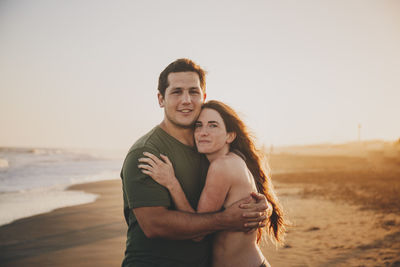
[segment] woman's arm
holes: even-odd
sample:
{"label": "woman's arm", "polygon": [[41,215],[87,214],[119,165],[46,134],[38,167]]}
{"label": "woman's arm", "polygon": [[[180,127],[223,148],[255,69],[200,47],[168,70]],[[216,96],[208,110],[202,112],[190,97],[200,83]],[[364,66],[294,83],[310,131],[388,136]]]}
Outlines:
{"label": "woman's arm", "polygon": [[174,181],[176,182],[171,183],[167,188],[171,194],[174,202],[178,210],[183,211],[194,213],[196,213],[196,210],[194,210],[187,199],[185,194],[180,184],[174,175]]}
{"label": "woman's arm", "polygon": [[[175,176],[172,164],[166,156],[160,154],[161,160],[152,154],[146,152],[143,154],[149,158],[140,158],[139,161],[147,164],[141,164],[137,167],[142,168],[142,172],[152,177],[154,180],[167,188],[171,194],[174,202],[178,210],[194,213],[196,212],[191,206],[186,197],[180,184]],[[228,172],[229,174],[229,164],[226,164],[226,160],[218,160],[218,159],[210,164],[206,179],[206,183],[201,194],[197,209],[197,213],[206,213],[211,212],[220,211],[226,199],[230,186]],[[201,241],[205,235],[200,235],[192,240],[196,241]]]}
{"label": "woman's arm", "polygon": [[[197,209],[197,213],[206,213],[221,210],[232,186],[234,178],[240,172],[235,168],[240,167],[225,159],[218,159],[210,164],[206,179],[206,183],[200,198]],[[166,156],[160,155],[163,160],[161,160],[152,154],[145,152],[143,154],[149,158],[140,158],[138,162],[147,163],[137,166],[142,169],[142,172],[150,176],[156,181],[167,188],[170,192],[174,202],[178,210],[192,213],[196,213],[189,203],[180,184],[175,176],[172,164]],[[244,232],[255,229],[260,227],[264,227],[268,218],[265,214],[272,209],[269,204],[264,195],[252,193],[252,197],[240,200],[248,204],[241,204],[240,207],[244,209],[242,214],[242,218],[247,218],[244,226],[248,228]],[[198,241],[202,239],[201,236],[192,240]],[[233,205],[226,210],[231,209]]]}
{"label": "woman's arm", "polygon": [[139,164],[138,166],[144,174],[148,175],[154,179],[155,181],[164,186],[168,189],[178,210],[187,212],[196,213],[196,212],[192,207],[187,199],[185,194],[179,182],[175,176],[173,166],[167,156],[160,154],[161,160],[152,154],[145,152],[143,153],[147,158],[140,158],[138,162],[147,163],[145,164]]}
{"label": "woman's arm", "polygon": [[221,210],[225,201],[227,197],[232,184],[232,175],[231,171],[232,167],[228,165],[229,160],[223,159],[217,159],[211,163],[208,170],[206,181],[206,183],[201,194],[197,209],[198,213],[212,212]]}
{"label": "woman's arm", "polygon": [[[201,194],[197,209],[197,213],[202,213],[218,211],[221,209],[227,196],[231,184],[230,179],[232,166],[229,166],[229,160],[223,159],[217,159],[210,164],[207,175],[205,186]],[[191,207],[181,186],[175,176],[172,163],[170,161],[165,155],[160,154],[161,160],[152,154],[145,152],[144,155],[149,158],[140,158],[139,161],[147,164],[141,164],[137,167],[142,168],[142,172],[152,177],[154,180],[167,188],[171,194],[174,202],[178,210],[195,213],[196,211]]]}

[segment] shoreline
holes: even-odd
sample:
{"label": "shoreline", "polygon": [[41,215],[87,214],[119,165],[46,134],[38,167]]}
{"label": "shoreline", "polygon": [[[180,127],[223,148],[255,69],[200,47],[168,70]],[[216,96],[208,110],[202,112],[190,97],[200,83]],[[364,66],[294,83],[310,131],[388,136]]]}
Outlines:
{"label": "shoreline", "polygon": [[[60,208],[72,207],[78,205],[86,204],[94,202],[99,196],[82,190],[70,190],[70,186],[54,186],[50,188],[42,188],[27,190],[23,192],[2,192],[0,195],[0,213],[2,214],[0,220],[0,227],[14,222],[18,220],[51,212]],[[27,205],[25,201],[30,201]],[[13,212],[9,213],[10,208]],[[43,203],[47,203],[44,206]]]}
{"label": "shoreline", "polygon": [[73,185],[66,190],[78,190],[93,194],[100,195],[94,202],[55,209],[53,211],[17,220],[9,224],[0,226],[0,261],[3,266],[92,266],[98,264],[105,266],[117,266],[121,264],[125,247],[126,224],[123,218],[121,183],[119,179],[113,179]]}

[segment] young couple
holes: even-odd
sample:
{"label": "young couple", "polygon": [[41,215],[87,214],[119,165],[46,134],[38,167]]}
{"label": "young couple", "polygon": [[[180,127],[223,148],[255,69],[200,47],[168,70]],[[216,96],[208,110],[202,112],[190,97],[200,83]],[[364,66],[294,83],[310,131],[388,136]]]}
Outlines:
{"label": "young couple", "polygon": [[164,108],[164,117],[163,121],[135,143],[128,153],[121,172],[124,200],[124,213],[128,228],[125,256],[122,266],[247,266],[252,267],[269,266],[258,246],[264,226],[272,239],[278,243],[282,242],[285,226],[282,210],[274,193],[271,182],[264,169],[261,155],[257,151],[245,125],[231,108],[218,101],[205,102],[205,72],[190,59],[178,59],[172,63],[159,75],[158,98],[160,107]]}

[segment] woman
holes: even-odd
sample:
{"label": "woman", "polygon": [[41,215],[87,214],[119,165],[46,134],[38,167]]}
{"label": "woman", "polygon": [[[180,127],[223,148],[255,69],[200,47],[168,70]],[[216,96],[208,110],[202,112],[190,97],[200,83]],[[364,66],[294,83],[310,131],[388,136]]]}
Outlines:
{"label": "woman", "polygon": [[[144,153],[148,158],[143,158],[138,161],[145,163],[139,165],[143,172],[151,177],[169,190],[176,206],[181,211],[202,213],[218,211],[245,197],[256,190],[264,194],[273,207],[273,211],[267,226],[267,231],[271,239],[277,243],[282,243],[285,230],[285,224],[282,210],[276,197],[270,180],[265,171],[262,164],[261,154],[258,153],[245,125],[239,118],[235,111],[228,106],[218,101],[209,101],[202,106],[202,110],[198,119],[195,124],[194,136],[198,151],[205,154],[210,163],[205,185],[198,204],[197,211],[191,207],[178,181],[175,177],[172,164],[165,155],[160,155],[161,160],[149,153]],[[224,231],[216,233],[213,246],[213,266],[247,266],[252,267],[269,266],[258,246],[263,230],[249,233]]]}

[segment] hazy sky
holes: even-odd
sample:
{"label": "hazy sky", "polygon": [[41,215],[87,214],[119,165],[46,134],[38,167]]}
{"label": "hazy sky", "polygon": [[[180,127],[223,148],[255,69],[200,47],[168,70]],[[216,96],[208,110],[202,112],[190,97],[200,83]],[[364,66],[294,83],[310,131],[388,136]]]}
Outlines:
{"label": "hazy sky", "polygon": [[184,57],[193,59],[208,71],[207,82],[208,99],[223,100],[239,112],[261,142],[275,145],[349,141],[357,139],[357,124],[362,123],[361,139],[395,139],[400,138],[400,1],[353,1],[349,0],[337,1],[232,1],[109,1],[61,0],[35,1],[1,0],[0,8],[0,146],[128,148],[135,140],[162,120],[163,114],[157,103],[156,93],[158,74],[173,60]]}

